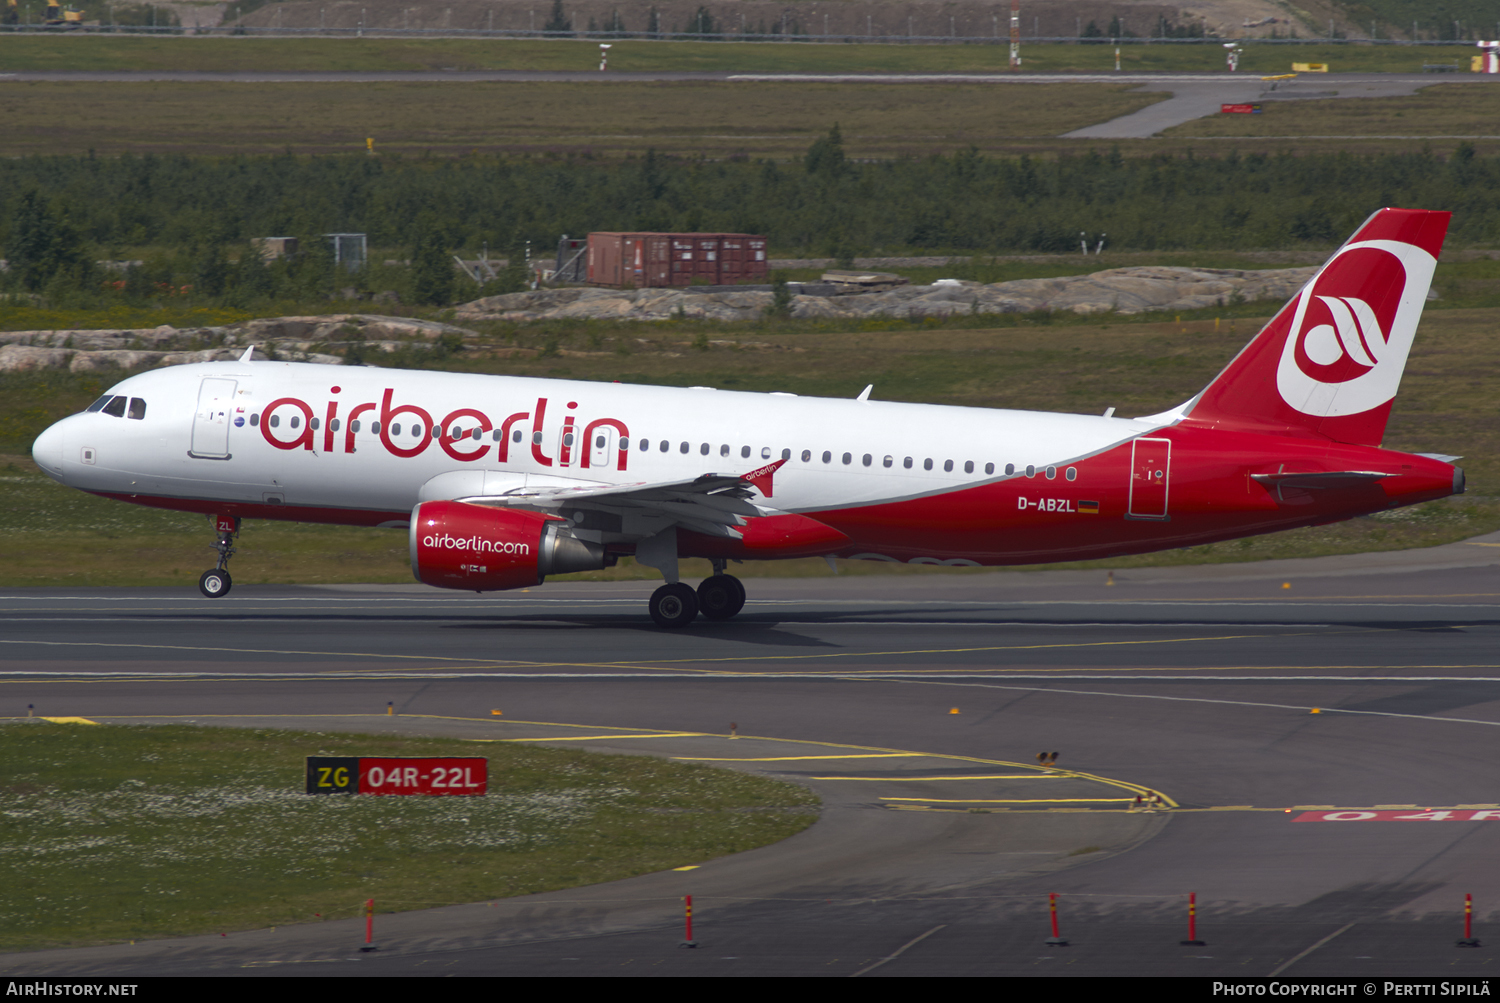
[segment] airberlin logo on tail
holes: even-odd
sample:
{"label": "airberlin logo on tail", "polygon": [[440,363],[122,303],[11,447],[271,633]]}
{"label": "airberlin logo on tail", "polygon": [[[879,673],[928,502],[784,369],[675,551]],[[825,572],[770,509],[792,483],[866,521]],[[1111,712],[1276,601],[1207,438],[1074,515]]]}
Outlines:
{"label": "airberlin logo on tail", "polygon": [[1326,417],[1360,414],[1387,403],[1395,397],[1436,263],[1435,257],[1411,244],[1386,239],[1351,243],[1341,250],[1300,293],[1277,371],[1277,388],[1288,405],[1305,414]]}

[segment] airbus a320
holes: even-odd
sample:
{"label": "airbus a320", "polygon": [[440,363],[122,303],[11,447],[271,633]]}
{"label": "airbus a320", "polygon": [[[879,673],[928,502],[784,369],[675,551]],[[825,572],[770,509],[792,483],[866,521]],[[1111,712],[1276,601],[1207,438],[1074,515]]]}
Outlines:
{"label": "airbus a320", "polygon": [[[968,566],[1009,565],[1104,558],[1201,544],[1341,520],[1460,493],[1465,477],[1449,455],[1397,453],[1380,446],[1451,214],[1386,208],[1374,214],[1204,390],[1176,409],[1136,418],[957,407],[844,399],[290,363],[252,359],[175,366],[126,378],[86,410],[52,425],[33,444],[35,462],[60,483],[120,501],[205,514],[215,527],[219,560],[199,581],[204,596],[222,597],[232,589],[228,563],[244,518],[407,528],[413,575],[427,585],[480,592],[536,586],[548,576],[608,567],[626,555],[660,571],[666,582],[650,598],[650,614],[663,628],[734,617],[747,596],[727,562],[809,557]],[[679,580],[681,558],[707,558],[714,573],[695,588]]]}

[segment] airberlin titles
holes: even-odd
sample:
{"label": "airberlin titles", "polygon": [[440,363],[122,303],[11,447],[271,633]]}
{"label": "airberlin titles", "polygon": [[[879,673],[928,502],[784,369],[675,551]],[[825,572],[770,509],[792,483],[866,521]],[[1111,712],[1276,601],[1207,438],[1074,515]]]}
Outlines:
{"label": "airberlin titles", "polygon": [[[588,444],[598,430],[608,428],[614,432],[616,470],[627,470],[630,432],[626,423],[613,417],[595,418],[580,427],[574,411],[579,403],[569,400],[556,441],[559,450],[555,457],[547,455],[546,420],[549,398],[539,397],[533,410],[510,413],[496,426],[484,411],[470,407],[458,407],[436,422],[429,411],[415,404],[394,404],[395,388],[384,388],[380,403],[359,402],[340,416],[340,400],[330,400],[320,421],[311,405],[297,397],[280,397],[247,419],[271,446],[280,449],[317,451],[320,433],[323,453],[336,453],[341,442],[343,453],[354,453],[362,421],[370,421],[384,448],[395,457],[410,458],[420,455],[435,442],[451,459],[470,463],[488,455],[493,444],[498,462],[509,462],[511,447],[520,441],[514,433],[518,424],[530,423],[530,455],[539,465],[587,469],[597,464]],[[415,432],[409,446],[397,442],[404,415],[409,415]],[[296,409],[286,424],[295,437],[281,438],[280,420],[285,409]],[[243,425],[247,415],[237,412],[235,425]],[[342,393],[341,386],[329,388],[333,396]]]}

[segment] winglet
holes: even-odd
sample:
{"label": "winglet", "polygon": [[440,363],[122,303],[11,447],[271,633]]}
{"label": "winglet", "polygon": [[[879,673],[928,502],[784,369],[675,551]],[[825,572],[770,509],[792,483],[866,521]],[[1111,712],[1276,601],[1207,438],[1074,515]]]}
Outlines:
{"label": "winglet", "polygon": [[862,392],[856,398],[857,401],[868,401],[870,395],[873,389],[873,384],[866,386]]}
{"label": "winglet", "polygon": [[777,470],[786,463],[787,459],[780,459],[772,463],[761,467],[742,475],[740,479],[749,483],[760,490],[763,495],[768,498],[772,497],[773,477]]}
{"label": "winglet", "polygon": [[252,344],[253,345],[248,346],[238,361],[244,363],[248,363],[253,361],[253,354],[256,346]]}

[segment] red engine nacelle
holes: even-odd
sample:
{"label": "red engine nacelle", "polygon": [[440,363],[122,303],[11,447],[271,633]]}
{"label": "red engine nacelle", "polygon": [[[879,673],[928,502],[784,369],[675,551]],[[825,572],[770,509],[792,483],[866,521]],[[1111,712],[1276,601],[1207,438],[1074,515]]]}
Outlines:
{"label": "red engine nacelle", "polygon": [[410,550],[413,573],[418,580],[431,586],[477,591],[504,590],[538,585],[547,575],[604,568],[610,561],[602,546],[566,535],[566,521],[533,512],[448,501],[420,503],[414,510],[410,524]]}

